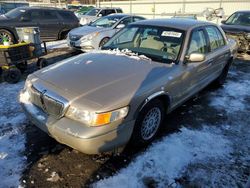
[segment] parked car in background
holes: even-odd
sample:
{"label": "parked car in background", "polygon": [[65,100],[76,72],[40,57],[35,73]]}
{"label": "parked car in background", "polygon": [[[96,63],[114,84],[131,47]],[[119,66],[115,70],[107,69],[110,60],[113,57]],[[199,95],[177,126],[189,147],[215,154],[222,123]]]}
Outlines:
{"label": "parked car in background", "polygon": [[20,101],[27,115],[34,124],[46,132],[58,141],[82,152],[90,154],[108,151],[113,151],[129,142],[135,145],[142,145],[150,143],[155,137],[163,121],[165,114],[169,113],[212,82],[216,85],[222,85],[225,81],[230,66],[233,59],[233,55],[230,50],[231,46],[227,41],[224,33],[220,27],[215,24],[193,20],[169,19],[158,19],[141,21],[130,24],[110,39],[104,46],[102,51],[97,51],[76,56],[45,68],[32,74],[27,78],[25,86],[20,95]]}
{"label": "parked car in background", "polygon": [[67,5],[67,9],[73,12],[74,12],[80,9],[81,7],[82,9],[82,5],[73,5],[69,4],[71,5]]}
{"label": "parked car in background", "polygon": [[91,6],[84,6],[79,9],[80,10],[75,11],[75,14],[78,18],[79,19],[89,11],[93,9],[95,7]]}
{"label": "parked car in background", "polygon": [[3,41],[4,37],[8,38],[8,40],[12,42],[17,42],[18,38],[15,27],[39,27],[41,39],[44,41],[48,41],[67,38],[66,37],[70,30],[79,26],[79,21],[73,12],[66,10],[54,8],[30,7],[21,7],[12,10],[0,17],[0,45]]}
{"label": "parked car in background", "polygon": [[0,15],[1,13],[3,14],[7,13],[9,11],[19,7],[28,7],[29,5],[29,3],[25,2],[17,1],[13,0],[15,1],[8,0],[10,1],[5,1],[0,3]]}
{"label": "parked car in background", "polygon": [[247,11],[239,11],[232,14],[227,20],[223,21],[221,26],[224,31],[229,38],[232,38],[236,40],[238,44],[238,51],[241,52],[246,53],[250,53],[250,12],[249,10]]}
{"label": "parked car in background", "polygon": [[106,16],[99,19],[87,25],[77,28],[74,29],[69,32],[67,39],[68,46],[77,49],[81,50],[85,52],[90,50],[97,49],[102,46],[116,33],[121,29],[133,22],[134,22],[146,19],[144,18],[139,16],[135,16],[126,14],[111,14],[113,15]]}
{"label": "parked car in background", "polygon": [[81,25],[85,25],[96,20],[100,17],[106,16],[110,14],[119,13],[123,13],[122,9],[120,8],[111,8],[103,7],[101,8],[95,8],[89,11],[84,15],[81,17],[80,22]]}

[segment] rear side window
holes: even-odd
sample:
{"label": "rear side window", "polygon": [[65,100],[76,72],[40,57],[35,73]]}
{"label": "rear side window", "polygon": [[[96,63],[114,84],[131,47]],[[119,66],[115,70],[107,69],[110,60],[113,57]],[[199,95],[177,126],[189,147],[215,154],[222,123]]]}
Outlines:
{"label": "rear side window", "polygon": [[225,41],[223,36],[221,32],[220,32],[218,28],[214,27],[218,36],[218,42],[219,46],[224,46],[225,45]]}
{"label": "rear side window", "polygon": [[216,27],[212,26],[209,26],[205,28],[208,35],[211,51],[213,51],[220,47],[225,45],[225,42],[221,33]]}
{"label": "rear side window", "polygon": [[60,16],[61,16],[63,20],[75,20],[75,18],[72,14],[71,12],[65,11],[60,11],[58,12]]}
{"label": "rear side window", "polygon": [[197,30],[193,32],[191,38],[188,50],[188,55],[192,53],[199,53],[206,54],[208,52],[207,47],[207,45],[205,35],[203,30]]}

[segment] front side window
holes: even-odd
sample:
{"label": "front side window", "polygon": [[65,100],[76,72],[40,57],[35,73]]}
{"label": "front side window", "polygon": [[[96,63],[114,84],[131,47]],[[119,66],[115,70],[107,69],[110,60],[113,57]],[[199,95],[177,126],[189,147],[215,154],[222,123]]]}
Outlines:
{"label": "front side window", "polygon": [[42,11],[36,10],[34,10],[30,12],[30,19],[33,20],[41,20],[42,17],[43,19],[44,14],[43,16]]}
{"label": "front side window", "polygon": [[111,27],[115,24],[120,20],[120,17],[113,16],[109,16],[107,17],[103,17],[95,21],[94,22],[89,24],[91,26],[96,27],[100,27],[107,28]]}
{"label": "front side window", "polygon": [[192,33],[188,49],[188,55],[190,55],[192,53],[200,53],[204,54],[207,53],[207,47],[205,35],[203,31],[204,30],[197,30]]}
{"label": "front side window", "polygon": [[44,11],[44,17],[43,18],[48,20],[52,20],[57,19],[57,15],[55,11]]}
{"label": "front side window", "polygon": [[239,13],[235,13],[230,16],[226,21],[225,24],[234,25],[241,25],[250,26],[250,13],[238,12]]}
{"label": "front side window", "polygon": [[167,63],[172,63],[170,62],[176,61],[179,54],[184,37],[184,33],[183,31],[171,28],[162,27],[154,26],[132,25],[125,28],[120,32],[109,40],[104,46],[104,49],[115,49],[117,48],[121,50],[126,49],[130,50],[135,53],[146,56],[156,61]]}
{"label": "front side window", "polygon": [[85,14],[86,15],[91,16],[95,16],[99,13],[100,9],[93,8],[95,9],[92,9]]}
{"label": "front side window", "polygon": [[132,17],[130,17],[123,19],[120,23],[120,24],[124,24],[126,26],[131,23],[133,22]]}
{"label": "front side window", "polygon": [[19,8],[11,10],[4,15],[8,18],[10,18],[14,19],[15,18],[19,18],[20,16],[25,14],[26,12],[26,10],[24,9]]}

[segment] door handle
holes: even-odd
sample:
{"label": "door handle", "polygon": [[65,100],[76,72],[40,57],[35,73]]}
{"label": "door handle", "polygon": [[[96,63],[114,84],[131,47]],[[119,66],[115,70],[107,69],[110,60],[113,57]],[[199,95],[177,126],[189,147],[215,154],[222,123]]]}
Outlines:
{"label": "door handle", "polygon": [[211,60],[210,58],[207,62],[207,64],[210,64],[214,62],[214,61],[213,57]]}

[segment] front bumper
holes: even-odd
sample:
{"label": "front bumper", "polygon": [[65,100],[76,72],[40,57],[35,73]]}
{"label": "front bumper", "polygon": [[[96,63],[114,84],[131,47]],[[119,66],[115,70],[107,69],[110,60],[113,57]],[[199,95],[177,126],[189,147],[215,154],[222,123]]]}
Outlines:
{"label": "front bumper", "polygon": [[71,48],[78,50],[80,50],[84,52],[88,52],[92,50],[96,50],[100,47],[97,46],[100,44],[96,44],[93,40],[85,41],[83,42],[79,40],[77,41],[71,41],[69,38],[67,41],[68,46]]}
{"label": "front bumper", "polygon": [[[132,134],[133,129],[135,121],[125,122],[118,121],[112,123],[108,125],[98,127],[90,127],[78,122],[65,117],[63,117],[60,119],[56,119],[46,114],[36,106],[30,103],[21,103],[22,106],[27,116],[33,124],[50,135],[52,137],[61,143],[69,146],[77,150],[87,154],[95,154],[110,151],[115,151],[119,148],[125,145],[129,140]],[[114,129],[110,128],[114,127]],[[110,127],[107,129],[108,126]]]}

